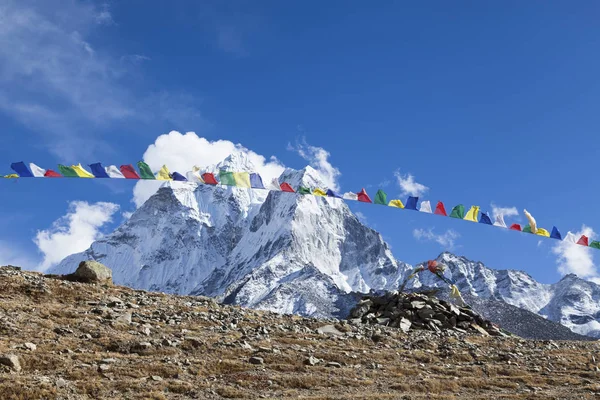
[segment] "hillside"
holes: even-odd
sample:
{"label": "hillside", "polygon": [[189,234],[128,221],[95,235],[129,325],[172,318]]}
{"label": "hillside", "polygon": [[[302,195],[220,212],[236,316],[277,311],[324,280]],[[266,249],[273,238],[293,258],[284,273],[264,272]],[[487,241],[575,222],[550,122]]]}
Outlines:
{"label": "hillside", "polygon": [[118,286],[103,286],[71,282],[3,266],[0,270],[0,364],[9,364],[13,367],[0,365],[0,391],[3,399],[97,399],[120,398],[143,399],[302,398],[319,399],[516,398],[591,398],[600,394],[600,344],[596,342],[570,342],[530,341],[517,338],[488,337],[452,332],[403,331],[381,326],[353,325],[344,321],[312,319],[222,305],[209,298],[171,295],[141,291]]}

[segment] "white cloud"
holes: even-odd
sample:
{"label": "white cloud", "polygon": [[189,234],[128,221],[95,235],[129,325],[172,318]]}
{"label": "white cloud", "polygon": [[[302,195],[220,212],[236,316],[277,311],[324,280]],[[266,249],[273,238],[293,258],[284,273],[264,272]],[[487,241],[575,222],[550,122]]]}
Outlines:
{"label": "white cloud", "polygon": [[498,206],[493,203],[491,203],[492,213],[492,218],[495,219],[497,215],[498,215],[502,214],[505,218],[519,215],[518,211],[516,207],[502,207]]}
{"label": "white cloud", "polygon": [[338,179],[341,174],[341,172],[328,161],[330,153],[321,147],[312,146],[306,143],[306,139],[302,139],[302,143],[297,143],[295,147],[288,143],[288,149],[296,152],[310,164],[314,168],[318,171],[323,182],[327,186],[326,188],[331,189],[335,191],[339,191]]}
{"label": "white cloud", "polygon": [[[552,252],[557,255],[558,270],[560,274],[566,274],[573,273],[582,278],[596,281],[600,279],[600,275],[597,266],[595,266],[593,258],[593,249],[589,247],[579,245],[564,241],[557,241],[556,245],[552,248]],[[582,235],[586,235],[590,241],[595,237],[595,233],[592,228],[583,225],[581,231],[573,233],[578,239]]]}
{"label": "white cloud", "polygon": [[125,220],[126,220],[130,219],[133,214],[133,212],[122,212],[122,215]]}
{"label": "white cloud", "polygon": [[44,271],[56,264],[69,255],[84,251],[96,240],[102,236],[100,228],[107,223],[112,221],[112,215],[120,209],[117,204],[102,202],[91,204],[84,201],[75,201],[70,203],[68,213],[54,222],[51,228],[37,232],[34,241],[43,255],[43,261],[38,265],[38,269]]}
{"label": "white cloud", "polygon": [[431,241],[435,241],[443,247],[447,249],[453,249],[455,246],[455,241],[460,237],[459,233],[451,229],[442,234],[435,234],[431,228],[427,230],[423,229],[413,229],[413,235],[416,239],[420,240]]}
{"label": "white cloud", "polygon": [[104,3],[102,7],[102,11],[97,12],[95,19],[98,24],[103,25],[111,25],[115,24],[115,23],[109,10],[108,4]]}
{"label": "white cloud", "polygon": [[[245,155],[266,182],[280,175],[285,167],[274,157],[268,160],[264,157],[238,144],[225,140],[210,141],[191,132],[184,134],[172,130],[170,133],[159,136],[153,144],[149,146],[143,156],[144,161],[148,164],[153,171],[158,171],[164,164],[172,171],[177,171],[184,174],[195,165],[201,168],[211,167],[217,164],[233,153],[241,153]],[[160,187],[160,182],[139,181],[134,188],[134,202],[138,208]]]}
{"label": "white cloud", "polygon": [[[149,92],[137,93],[137,87],[131,84],[131,76],[140,77],[140,72],[135,63],[123,62],[121,55],[94,46],[93,42],[98,33],[114,22],[106,6],[99,9],[89,2],[49,0],[40,1],[26,0],[1,0],[0,5],[0,110],[28,128],[63,162],[76,162],[84,158],[90,158],[99,151],[107,152],[111,150],[108,140],[103,139],[99,132],[114,132],[108,128],[116,123],[133,122],[150,125],[161,119],[177,124],[186,124],[192,115],[198,121],[194,100],[179,94]],[[183,121],[180,116],[183,111],[189,113]]]}
{"label": "white cloud", "polygon": [[407,195],[420,197],[430,189],[428,187],[420,183],[416,182],[414,176],[411,174],[402,175],[399,170],[395,172],[395,176],[400,187],[403,195]]}

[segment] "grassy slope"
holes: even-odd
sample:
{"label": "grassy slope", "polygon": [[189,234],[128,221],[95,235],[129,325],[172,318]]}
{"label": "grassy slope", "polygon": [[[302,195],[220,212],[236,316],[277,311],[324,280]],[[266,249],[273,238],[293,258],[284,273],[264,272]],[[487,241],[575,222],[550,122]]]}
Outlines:
{"label": "grassy slope", "polygon": [[[17,373],[0,366],[0,391],[2,399],[35,399],[39,398],[88,399],[118,398],[141,399],[298,398],[315,399],[520,398],[592,398],[600,393],[600,344],[596,342],[555,342],[459,335],[438,335],[428,332],[412,332],[407,335],[390,328],[337,324],[339,330],[347,332],[343,338],[317,334],[316,329],[327,322],[219,305],[207,298],[181,297],[133,290],[122,287],[101,287],[46,278],[39,274],[0,268],[0,354],[13,353],[20,357],[23,370]],[[303,363],[311,355],[324,361],[314,367]],[[117,321],[117,316],[132,312],[132,323]],[[251,356],[262,357],[264,364],[255,365],[249,362]],[[120,298],[125,304],[109,306],[111,296]],[[38,346],[35,351],[20,348],[28,341]],[[150,342],[152,347],[141,349],[140,342]],[[327,366],[326,362],[338,362],[341,366]]]}

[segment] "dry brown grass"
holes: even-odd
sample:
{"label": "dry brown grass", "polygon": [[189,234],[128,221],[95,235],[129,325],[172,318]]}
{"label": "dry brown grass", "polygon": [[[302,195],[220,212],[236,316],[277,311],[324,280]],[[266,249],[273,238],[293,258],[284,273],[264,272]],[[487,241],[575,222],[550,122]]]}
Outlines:
{"label": "dry brown grass", "polygon": [[[155,304],[134,309],[133,325],[116,325],[102,316],[90,312],[89,301],[101,301],[113,295],[134,302],[139,292],[119,287],[102,287],[44,279],[48,294],[19,276],[0,276],[0,316],[7,315],[8,319],[0,319],[0,353],[10,352],[19,354],[23,370],[19,373],[0,372],[0,399],[113,399],[257,398],[348,399],[443,399],[591,398],[600,393],[600,373],[594,370],[600,360],[600,345],[596,343],[560,343],[551,347],[547,343],[474,336],[430,338],[419,333],[408,335],[387,329],[375,343],[368,334],[361,339],[334,339],[313,332],[322,322],[226,307],[206,302],[197,307],[184,305],[196,299],[148,293],[144,296]],[[260,326],[268,326],[269,336],[243,335],[238,327],[250,332]],[[155,317],[164,314],[184,315],[178,325]],[[302,334],[277,329],[277,325],[300,324]],[[303,361],[311,354],[325,362],[309,367]],[[24,342],[33,342],[39,347],[33,353],[19,348]],[[178,348],[159,345],[163,338],[180,341]],[[99,371],[100,359],[115,358],[106,371]],[[229,314],[237,316],[238,329],[221,329],[231,323]],[[147,321],[152,327],[150,336],[140,334],[141,325]],[[136,350],[136,344],[147,341],[155,343],[149,350]],[[247,360],[254,355],[264,358],[264,365],[252,365]],[[336,323],[337,330],[351,333],[354,327]],[[58,334],[53,330],[58,327],[71,329],[73,334]],[[206,319],[206,315],[218,316],[225,313],[224,321]],[[326,362],[339,362],[342,368],[324,366]],[[66,382],[66,387],[56,387],[59,377]],[[278,352],[258,351],[260,346]],[[242,348],[245,340],[253,349]],[[508,359],[507,353],[521,353]],[[194,342],[183,337],[195,337]]]}

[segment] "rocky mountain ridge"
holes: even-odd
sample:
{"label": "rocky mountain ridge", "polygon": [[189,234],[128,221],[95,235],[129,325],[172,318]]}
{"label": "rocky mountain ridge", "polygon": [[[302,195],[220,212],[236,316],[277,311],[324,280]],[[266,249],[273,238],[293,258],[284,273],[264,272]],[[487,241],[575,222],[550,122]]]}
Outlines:
{"label": "rocky mountain ridge", "polygon": [[[374,290],[396,290],[413,267],[398,260],[380,234],[361,223],[341,199],[229,187],[215,187],[190,183],[167,183],[113,233],[95,242],[85,252],[69,256],[49,272],[63,274],[73,272],[81,260],[97,260],[112,268],[116,282],[136,288],[179,294],[192,294],[212,296],[229,303],[266,310],[319,317],[346,316],[361,294]],[[569,275],[554,285],[540,284],[524,272],[512,270],[499,271],[449,253],[442,253],[437,259],[448,265],[447,277],[454,279],[462,292],[480,299],[502,301],[560,323],[581,334],[600,337],[600,286]],[[293,186],[324,187],[317,171],[308,167],[299,171],[286,169],[279,178]],[[211,170],[254,171],[256,167],[242,154],[233,154]],[[439,287],[440,281],[426,271],[409,284],[408,288]]]}

